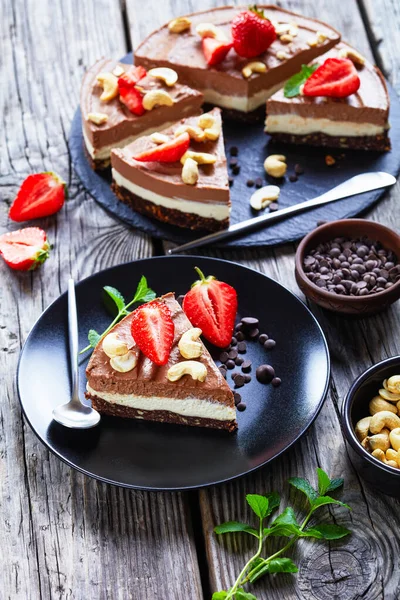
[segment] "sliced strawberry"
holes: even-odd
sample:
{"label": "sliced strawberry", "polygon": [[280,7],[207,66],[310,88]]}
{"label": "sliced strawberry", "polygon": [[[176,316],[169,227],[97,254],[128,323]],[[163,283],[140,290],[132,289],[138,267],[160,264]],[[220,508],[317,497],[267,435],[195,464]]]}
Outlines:
{"label": "sliced strawberry", "polygon": [[205,278],[201,270],[196,267],[195,268],[201,279],[194,283],[191,290],[185,296],[183,302],[183,309],[186,314],[193,325],[202,329],[203,334],[206,339],[216,346],[222,348],[228,346],[232,337],[237,307],[237,295],[235,289],[228,284],[217,280],[212,276]]}
{"label": "sliced strawberry", "polygon": [[141,66],[133,66],[125,72],[118,80],[118,86],[120,91],[122,88],[131,87],[137,84],[142,78],[146,76],[147,72],[145,68]]}
{"label": "sliced strawberry", "polygon": [[48,258],[50,248],[46,234],[43,230],[37,227],[30,227],[3,234],[0,238],[0,253],[9,267],[16,270],[27,271],[35,269]]}
{"label": "sliced strawberry", "polygon": [[162,302],[158,300],[154,300],[141,306],[132,313],[131,332],[136,343],[145,356],[157,365],[161,366],[166,364],[170,355],[174,337],[174,326],[169,308]]}
{"label": "sliced strawberry", "polygon": [[141,65],[136,67],[133,67],[124,73],[118,80],[119,94],[120,101],[127,106],[127,108],[135,115],[140,116],[144,114],[145,110],[143,106],[143,96],[139,89],[134,86],[146,75],[146,71]]}
{"label": "sliced strawberry", "polygon": [[257,56],[266,51],[276,38],[276,31],[271,21],[264,16],[264,11],[254,6],[248,10],[242,11],[235,16],[231,24],[231,29],[234,49],[239,56],[249,58]]}
{"label": "sliced strawberry", "polygon": [[211,37],[207,37],[202,39],[202,48],[206,61],[209,66],[214,66],[222,62],[232,47],[232,43],[228,42],[221,41]]}
{"label": "sliced strawberry", "polygon": [[189,134],[185,132],[172,140],[163,144],[161,144],[154,148],[145,151],[133,157],[136,160],[142,162],[154,161],[158,162],[169,163],[178,161],[189,148],[190,140]]}
{"label": "sliced strawberry", "polygon": [[307,80],[303,88],[303,95],[312,97],[319,96],[326,96],[340,98],[346,97],[356,92],[360,86],[360,80],[355,67],[351,60],[344,58],[327,58],[314,72]]}
{"label": "sliced strawberry", "polygon": [[49,216],[59,211],[63,206],[67,193],[66,183],[59,176],[52,172],[47,172],[29,175],[23,182],[13,203],[9,211],[9,217],[14,221],[19,222]]}

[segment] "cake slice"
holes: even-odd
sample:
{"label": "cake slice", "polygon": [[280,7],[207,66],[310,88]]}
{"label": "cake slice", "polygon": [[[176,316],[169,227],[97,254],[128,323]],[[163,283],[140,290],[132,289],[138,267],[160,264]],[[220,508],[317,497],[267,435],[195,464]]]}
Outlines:
{"label": "cake slice", "polygon": [[[201,229],[213,231],[229,227],[229,216],[231,207],[227,168],[222,129],[220,110],[214,109],[204,115],[182,119],[171,127],[157,133],[162,136],[159,141],[165,140],[173,143],[179,133],[188,128],[190,135],[203,136],[204,141],[197,141],[190,136],[188,149],[180,159],[173,162],[160,162],[156,160],[143,161],[134,158],[161,147],[149,136],[142,137],[122,149],[113,149],[111,158],[113,183],[113,188],[118,198],[140,213],[177,226],[192,229]],[[190,153],[199,163],[197,168],[198,178],[190,183],[184,182],[183,168],[184,156],[190,157]],[[207,130],[199,126],[209,120],[214,123],[211,139],[206,138]],[[215,161],[211,164],[204,164],[204,161]]]}
{"label": "cake slice", "polygon": [[[182,356],[178,345],[184,333],[192,329],[192,325],[175,299],[174,294],[169,293],[155,301],[163,304],[169,309],[174,326],[173,343],[166,365],[158,366],[143,354],[135,343],[131,333],[132,313],[124,318],[96,347],[92,355],[86,371],[88,381],[86,395],[92,402],[92,406],[102,414],[138,419],[221,429],[232,431],[237,428],[235,404],[232,392],[201,340],[196,340],[201,346],[201,356],[188,361]],[[204,381],[196,380],[188,373],[177,380],[170,382],[168,374],[171,367],[193,361],[207,373]],[[121,356],[114,362],[109,347],[116,339],[127,348],[130,354],[125,362],[131,369],[124,372],[115,369]],[[131,357],[134,361],[129,363]]]}
{"label": "cake slice", "polygon": [[385,151],[391,149],[388,134],[389,99],[385,82],[382,73],[351,47],[341,43],[315,61],[321,65],[329,58],[349,58],[355,65],[360,82],[358,90],[349,96],[341,98],[323,96],[313,97],[301,95],[286,98],[283,88],[275,93],[267,102],[267,115],[265,131],[278,141],[310,145]]}
{"label": "cake slice", "polygon": [[[131,109],[136,110],[135,106],[128,107],[120,98],[119,89],[114,91],[120,77],[126,73],[135,70],[133,66],[107,59],[101,59],[90,68],[85,75],[82,83],[80,104],[82,115],[82,125],[85,147],[93,168],[99,170],[109,167],[111,148],[124,146],[140,136],[149,134],[161,127],[167,127],[182,117],[196,114],[200,114],[203,97],[201,93],[177,82],[168,86],[164,80],[146,73],[144,69],[139,74],[140,78],[132,93],[138,96],[140,114],[135,114]],[[170,105],[156,105],[150,110],[143,109],[140,105],[146,93],[158,90],[165,93],[171,98]],[[173,73],[169,72],[168,75],[174,79]]]}
{"label": "cake slice", "polygon": [[[215,66],[209,66],[202,50],[202,39],[197,32],[212,24],[227,41],[231,40],[231,25],[233,18],[248,7],[223,6],[191,14],[185,17],[174,20],[153,32],[139,45],[134,54],[135,65],[141,65],[148,69],[159,66],[173,68],[179,75],[179,81],[202,91],[205,101],[223,108],[229,116],[242,120],[252,120],[258,117],[265,119],[265,101],[290,77],[300,69],[302,64],[306,64],[332,47],[340,41],[340,34],[334,29],[323,22],[294,13],[272,5],[257,5],[257,10],[264,10],[265,17],[269,19],[275,27],[277,38],[268,49],[257,57],[247,58],[238,55],[234,49],[229,50],[224,59]],[[243,69],[249,64],[255,61],[266,66],[264,72],[253,72],[249,77]],[[188,24],[185,29],[181,22]]]}

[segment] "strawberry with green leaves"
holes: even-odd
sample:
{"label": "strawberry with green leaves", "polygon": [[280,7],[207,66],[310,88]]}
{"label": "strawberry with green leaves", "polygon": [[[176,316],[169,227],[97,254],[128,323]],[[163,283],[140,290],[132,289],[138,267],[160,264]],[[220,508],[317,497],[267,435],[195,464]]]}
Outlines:
{"label": "strawberry with green leaves", "polygon": [[185,295],[182,307],[194,327],[199,327],[202,331],[204,337],[215,346],[223,348],[229,345],[232,337],[237,309],[237,294],[234,288],[228,284],[218,280],[214,276],[205,277],[201,270],[197,267],[194,268],[201,278],[193,284],[191,290]]}
{"label": "strawberry with green leaves", "polygon": [[62,207],[67,196],[67,192],[66,183],[58,175],[53,172],[45,172],[29,175],[23,182],[13,203],[9,211],[9,216],[13,221],[20,222],[49,216],[59,211]]}
{"label": "strawberry with green leaves", "polygon": [[132,313],[131,329],[132,336],[142,353],[158,366],[164,365],[168,362],[174,338],[174,325],[169,308],[161,300],[154,300],[143,305],[138,308]]}
{"label": "strawberry with green leaves", "polygon": [[0,254],[11,269],[25,271],[34,270],[48,258],[50,248],[46,234],[43,230],[37,227],[30,227],[6,233],[0,236]]}
{"label": "strawberry with green leaves", "polygon": [[346,58],[327,58],[310,76],[306,81],[303,88],[303,95],[312,97],[319,96],[324,96],[338,98],[348,97],[359,89],[361,83],[356,69],[352,61]]}
{"label": "strawberry with green leaves", "polygon": [[234,49],[239,56],[247,58],[255,57],[265,52],[276,39],[276,31],[271,21],[264,16],[264,11],[252,5],[248,10],[242,11],[235,16],[232,21],[231,26],[233,45]]}

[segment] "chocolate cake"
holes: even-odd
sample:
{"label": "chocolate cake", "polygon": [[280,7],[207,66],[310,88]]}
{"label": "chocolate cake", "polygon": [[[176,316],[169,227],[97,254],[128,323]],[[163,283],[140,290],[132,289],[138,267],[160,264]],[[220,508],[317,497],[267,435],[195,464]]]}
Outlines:
{"label": "chocolate cake", "polygon": [[[179,81],[202,92],[206,102],[227,109],[228,115],[253,118],[253,115],[265,117],[265,102],[287,79],[300,70],[302,64],[308,63],[331,48],[340,41],[340,34],[330,26],[314,19],[304,17],[277,7],[258,5],[258,9],[264,9],[265,16],[273,22],[278,36],[266,52],[254,59],[242,58],[232,49],[217,67],[208,67],[201,48],[201,38],[196,32],[196,26],[205,23],[212,23],[223,31],[229,39],[232,18],[247,7],[222,7],[186,15],[191,22],[190,28],[180,33],[171,32],[167,24],[150,34],[136,49],[134,59],[136,65],[142,65],[147,69],[159,66],[170,67],[178,73]],[[262,73],[253,73],[248,79],[243,75],[242,69],[255,60],[266,64],[266,71]]]}
{"label": "chocolate cake", "polygon": [[86,371],[88,381],[86,395],[91,401],[94,408],[103,414],[138,419],[222,429],[232,431],[237,428],[235,406],[232,392],[203,344],[201,356],[196,360],[206,367],[207,373],[204,381],[195,380],[189,375],[185,375],[176,381],[170,381],[167,376],[170,367],[185,360],[180,353],[178,344],[183,333],[193,327],[175,299],[174,294],[170,293],[159,299],[169,307],[175,328],[174,340],[168,363],[163,366],[158,366],[138,350],[131,334],[131,325],[132,315],[127,316],[113,328],[112,332],[125,342],[130,349],[138,354],[136,366],[127,372],[119,372],[111,366],[109,356],[104,352],[102,340],[95,348]]}
{"label": "chocolate cake", "polygon": [[285,97],[283,89],[275,93],[267,102],[267,116],[265,129],[274,139],[285,142],[321,146],[385,151],[391,149],[388,134],[389,99],[385,82],[382,74],[378,68],[374,66],[347,44],[341,43],[315,61],[321,64],[329,58],[347,57],[354,60],[360,80],[360,86],[357,92],[345,98],[311,97],[300,95],[290,98]]}
{"label": "chocolate cake", "polygon": [[[173,100],[173,106],[162,105],[156,107],[139,116],[134,114],[119,100],[118,96],[106,102],[100,99],[103,89],[96,77],[102,73],[108,73],[116,77],[115,73],[122,74],[132,67],[126,64],[107,59],[100,59],[87,72],[84,77],[81,90],[81,105],[83,134],[86,151],[93,168],[100,170],[109,166],[111,149],[117,147],[122,147],[130,143],[139,137],[175,123],[180,118],[191,115],[200,114],[203,97],[201,93],[178,82],[171,86],[167,86],[162,80],[148,75],[140,80],[140,88],[143,93],[152,90],[166,90]],[[105,122],[97,124],[89,119],[94,115],[104,115]]]}
{"label": "chocolate cake", "polygon": [[[150,137],[142,137],[122,149],[113,149],[111,158],[113,183],[113,189],[120,200],[128,204],[136,211],[174,225],[191,229],[203,229],[211,231],[223,229],[229,227],[230,199],[228,177],[220,113],[220,109],[214,109],[208,114],[214,118],[220,131],[218,139],[199,142],[191,139],[189,151],[214,155],[216,159],[215,164],[198,164],[199,177],[196,184],[190,186],[182,180],[182,163],[138,162],[133,157],[146,150],[157,146]],[[159,132],[170,139],[174,138],[175,131],[183,125],[198,127],[199,117],[190,117],[181,120],[171,127]]]}

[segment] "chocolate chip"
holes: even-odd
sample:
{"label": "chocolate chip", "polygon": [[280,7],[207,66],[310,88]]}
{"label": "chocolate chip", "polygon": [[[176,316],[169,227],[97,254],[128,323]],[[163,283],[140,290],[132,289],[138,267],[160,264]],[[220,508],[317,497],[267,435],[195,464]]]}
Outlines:
{"label": "chocolate chip", "polygon": [[241,331],[243,329],[243,325],[240,321],[240,323],[237,323],[235,326],[235,331]]}
{"label": "chocolate chip", "polygon": [[237,356],[236,360],[235,358],[235,363],[237,366],[241,366],[244,361],[243,357],[239,356]]}
{"label": "chocolate chip", "polygon": [[238,374],[234,381],[235,383],[235,388],[239,388],[244,386],[245,382],[245,379],[243,375],[239,374]]}
{"label": "chocolate chip", "polygon": [[256,374],[257,380],[261,383],[269,383],[273,380],[275,376],[275,371],[274,369],[271,365],[265,364],[264,365],[260,365],[256,370]]}
{"label": "chocolate chip", "polygon": [[251,380],[251,376],[247,374],[245,376],[244,374],[244,379],[246,384],[250,382]]}
{"label": "chocolate chip", "polygon": [[297,175],[300,175],[304,173],[304,171],[303,167],[299,164],[295,164],[294,170]]}
{"label": "chocolate chip", "polygon": [[246,353],[247,347],[246,342],[242,341],[239,341],[237,347],[239,353]]}
{"label": "chocolate chip", "polygon": [[249,360],[245,360],[242,364],[242,371],[245,372],[249,372],[251,370],[252,362]]}
{"label": "chocolate chip", "polygon": [[274,202],[272,202],[269,206],[269,210],[270,212],[274,212],[278,210],[279,208],[278,204]]}
{"label": "chocolate chip", "polygon": [[234,397],[234,401],[236,406],[241,402],[242,398],[241,399],[241,394],[237,392],[235,392],[233,393]]}
{"label": "chocolate chip", "polygon": [[240,402],[236,407],[238,411],[243,412],[246,408],[246,404],[244,402]]}
{"label": "chocolate chip", "polygon": [[251,328],[247,333],[247,337],[252,340],[256,340],[258,338],[259,334],[259,329],[257,328]]}
{"label": "chocolate chip", "polygon": [[271,382],[271,384],[275,387],[277,387],[281,385],[281,378],[277,377],[274,377]]}
{"label": "chocolate chip", "polygon": [[235,379],[239,374],[239,373],[235,371],[231,373],[231,379],[234,380],[235,380]]}
{"label": "chocolate chip", "polygon": [[229,357],[227,352],[225,351],[221,353],[219,357],[220,362],[225,363],[228,361]]}
{"label": "chocolate chip", "polygon": [[248,179],[246,183],[247,187],[253,187],[255,183],[253,179]]}
{"label": "chocolate chip", "polygon": [[235,364],[234,360],[230,359],[226,362],[226,366],[228,370],[229,368],[229,370],[234,369],[235,365]]}
{"label": "chocolate chip", "polygon": [[229,176],[228,179],[229,187],[231,187],[232,186],[234,182],[234,178],[231,176]]}
{"label": "chocolate chip", "polygon": [[259,321],[257,318],[249,316],[250,317],[243,317],[241,320],[241,322],[245,328],[250,328],[248,329],[258,327],[259,323]]}
{"label": "chocolate chip", "polygon": [[276,344],[275,340],[271,339],[268,339],[264,344],[264,348],[267,350],[269,350],[275,347],[276,345]]}
{"label": "chocolate chip", "polygon": [[264,182],[262,178],[261,177],[257,177],[255,180],[255,185],[257,189],[258,187],[258,189],[262,187],[263,187]]}
{"label": "chocolate chip", "polygon": [[296,174],[291,174],[289,177],[290,182],[297,182],[298,180],[298,178]]}
{"label": "chocolate chip", "polygon": [[226,378],[227,372],[226,368],[224,366],[220,366],[219,369],[220,372],[223,377]]}
{"label": "chocolate chip", "polygon": [[259,342],[262,346],[268,339],[268,335],[264,333],[260,335],[258,339]]}
{"label": "chocolate chip", "polygon": [[229,159],[229,166],[232,167],[237,165],[238,163],[238,159],[235,157]]}
{"label": "chocolate chip", "polygon": [[229,351],[228,355],[229,359],[235,360],[238,355],[238,351],[235,349],[233,349]]}
{"label": "chocolate chip", "polygon": [[231,342],[230,346],[231,345],[233,347],[237,345],[237,339],[236,337],[232,337]]}
{"label": "chocolate chip", "polygon": [[238,175],[240,172],[240,165],[235,165],[232,167],[232,171],[233,175]]}
{"label": "chocolate chip", "polygon": [[237,156],[239,151],[238,149],[239,148],[235,146],[231,146],[229,150],[230,155],[233,156]]}
{"label": "chocolate chip", "polygon": [[243,332],[242,331],[238,331],[236,335],[236,338],[238,342],[240,342],[244,340],[245,340],[245,336]]}

